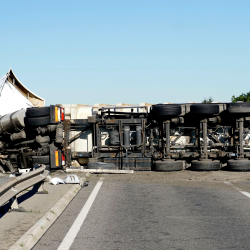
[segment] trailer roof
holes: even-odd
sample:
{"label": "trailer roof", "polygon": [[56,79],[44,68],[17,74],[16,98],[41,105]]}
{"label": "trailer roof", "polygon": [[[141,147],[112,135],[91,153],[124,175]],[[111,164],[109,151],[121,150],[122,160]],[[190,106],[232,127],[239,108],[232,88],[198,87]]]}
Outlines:
{"label": "trailer roof", "polygon": [[41,107],[45,105],[45,100],[32,92],[25,86],[21,83],[21,82],[16,76],[11,68],[10,68],[8,72],[1,78],[0,79],[0,96],[1,94],[6,80],[18,89],[20,93],[26,97],[33,105],[37,107]]}

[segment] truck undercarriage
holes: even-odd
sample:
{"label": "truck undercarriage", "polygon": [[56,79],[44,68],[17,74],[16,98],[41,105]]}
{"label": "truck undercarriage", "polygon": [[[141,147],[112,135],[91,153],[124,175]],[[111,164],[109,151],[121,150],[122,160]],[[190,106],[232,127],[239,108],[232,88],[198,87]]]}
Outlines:
{"label": "truck undercarriage", "polygon": [[[0,117],[0,171],[5,172],[13,172],[25,168],[32,168],[34,164],[45,164],[49,170],[54,170],[72,166],[72,161],[77,160],[84,168],[127,169],[134,170],[175,171],[182,170],[188,167],[193,170],[200,171],[220,170],[222,166],[226,166],[228,170],[241,171],[246,171],[250,170],[249,160],[250,156],[249,147],[250,103],[240,103],[184,104],[160,104],[149,106],[125,106],[119,107],[103,106],[84,119],[65,119],[63,105],[53,105],[45,107],[23,109]],[[87,140],[87,151],[74,151],[71,147],[72,143],[86,143]]]}

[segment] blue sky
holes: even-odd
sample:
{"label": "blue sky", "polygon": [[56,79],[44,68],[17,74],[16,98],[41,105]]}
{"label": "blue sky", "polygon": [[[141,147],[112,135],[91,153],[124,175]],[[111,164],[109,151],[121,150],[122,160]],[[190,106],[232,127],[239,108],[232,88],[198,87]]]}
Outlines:
{"label": "blue sky", "polygon": [[98,103],[114,104],[119,102],[135,104],[143,102],[151,103],[172,102],[199,102],[210,96],[217,101],[230,101],[232,96],[250,91],[250,1],[215,0],[203,1],[186,0],[122,1],[56,1],[24,1],[1,1],[1,15],[0,30],[1,34],[0,61],[0,76],[4,75],[11,67],[22,83],[35,93],[46,99],[46,104],[67,103],[93,104]]}

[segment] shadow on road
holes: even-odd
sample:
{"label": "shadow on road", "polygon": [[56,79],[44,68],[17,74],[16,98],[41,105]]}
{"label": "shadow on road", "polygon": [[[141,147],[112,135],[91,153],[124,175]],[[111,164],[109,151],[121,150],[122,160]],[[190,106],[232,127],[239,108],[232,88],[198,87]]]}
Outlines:
{"label": "shadow on road", "polygon": [[[40,185],[34,185],[32,189],[27,191],[24,191],[25,193],[17,198],[17,201],[19,205],[23,202],[31,197],[38,192],[39,186]],[[13,201],[12,200],[10,201],[4,205],[5,206],[0,207],[0,218],[1,218],[7,213],[12,211],[11,205]],[[18,212],[27,212],[27,211],[20,207],[20,209],[14,209],[13,211]]]}

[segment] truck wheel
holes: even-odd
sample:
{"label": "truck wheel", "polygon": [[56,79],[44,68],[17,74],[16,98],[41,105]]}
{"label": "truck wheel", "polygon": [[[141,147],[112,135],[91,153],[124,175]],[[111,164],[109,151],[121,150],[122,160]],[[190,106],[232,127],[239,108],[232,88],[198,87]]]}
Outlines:
{"label": "truck wheel", "polygon": [[182,113],[181,110],[181,106],[177,104],[156,104],[158,105],[153,105],[150,113],[154,116],[173,116],[180,115]]}
{"label": "truck wheel", "polygon": [[27,118],[25,119],[25,123],[29,126],[35,127],[33,126],[45,126],[50,124],[50,116],[43,116],[43,117]]}
{"label": "truck wheel", "polygon": [[219,112],[219,105],[217,104],[192,104],[190,107],[190,113],[195,114],[218,114]]}
{"label": "truck wheel", "polygon": [[235,159],[237,160],[230,159],[232,160],[228,160],[226,170],[233,171],[250,171],[250,161],[246,159],[239,160]]}
{"label": "truck wheel", "polygon": [[167,160],[162,160],[164,161],[159,160],[161,161],[155,161],[154,164],[154,170],[157,171],[164,172],[179,171],[184,170],[184,161]]}
{"label": "truck wheel", "polygon": [[240,103],[228,103],[227,105],[227,109],[228,113],[250,113],[250,103],[248,102],[244,102]]}
{"label": "truck wheel", "polygon": [[35,117],[46,116],[50,115],[50,106],[46,106],[48,107],[32,108],[28,108],[26,111],[26,117],[29,118]]}
{"label": "truck wheel", "polygon": [[220,161],[216,160],[213,161],[208,159],[208,160],[201,161],[195,160],[191,162],[191,168],[189,169],[196,171],[216,171],[220,170]]}
{"label": "truck wheel", "polygon": [[32,157],[33,163],[34,164],[40,164],[49,165],[50,161],[50,159],[49,155],[44,155],[46,156],[34,156]]}

